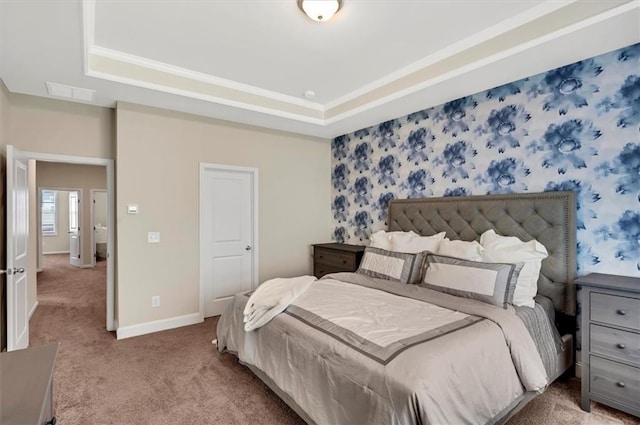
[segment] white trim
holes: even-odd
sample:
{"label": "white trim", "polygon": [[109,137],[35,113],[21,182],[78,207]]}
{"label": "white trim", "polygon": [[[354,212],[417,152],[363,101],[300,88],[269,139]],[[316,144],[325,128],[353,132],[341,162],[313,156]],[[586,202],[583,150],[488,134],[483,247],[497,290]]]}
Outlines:
{"label": "white trim", "polygon": [[116,335],[118,340],[152,333],[176,328],[196,324],[203,322],[202,314],[198,313],[193,313],[191,314],[164,319],[128,326],[118,327]]}
{"label": "white trim", "polygon": [[[201,162],[199,169],[199,232],[203,228],[203,224],[206,218],[201,203],[205,196],[204,189],[204,179],[205,171],[211,170],[232,171],[242,172],[251,174],[252,178],[252,192],[253,196],[252,203],[252,235],[253,239],[251,244],[253,256],[251,285],[252,289],[257,289],[259,276],[259,229],[258,225],[259,209],[259,169],[252,167],[245,167]],[[205,266],[206,260],[204,257],[206,250],[203,237],[200,237],[200,257],[199,314],[204,320],[204,308]]]}
{"label": "white trim", "polygon": [[70,251],[66,250],[68,251],[48,251],[46,252],[42,251],[41,254],[44,255],[64,254],[70,254]]}
{"label": "white trim", "polygon": [[576,2],[576,0],[551,1],[547,0],[536,6],[521,13],[471,35],[419,60],[340,97],[328,102],[324,105],[326,111],[392,83],[413,73],[485,42],[495,37],[524,25],[532,21]]}
{"label": "white trim", "polygon": [[250,111],[262,113],[295,120],[312,124],[321,125],[325,124],[325,118],[316,118],[306,115],[283,111],[279,109],[255,105],[256,104],[237,101],[227,98],[207,95],[197,92],[180,89],[165,85],[152,83],[144,81],[114,75],[107,73],[90,70],[86,74],[87,76],[130,85],[134,86],[197,99],[211,102],[223,105],[245,109]]}
{"label": "white trim", "polygon": [[325,120],[324,125],[330,125],[395,100],[397,100],[435,85],[454,78],[471,72],[500,60],[505,59],[561,37],[581,30],[605,20],[630,11],[636,8],[640,8],[640,3],[631,2],[592,17],[528,41],[462,66],[433,78],[383,97],[378,98],[359,107],[353,108]]}
{"label": "white trim", "polygon": [[39,305],[39,301],[36,301],[32,307],[28,315],[29,321],[37,309]]}
{"label": "white trim", "polygon": [[31,152],[22,153],[29,159],[33,159],[37,161],[58,162],[63,163],[106,166],[107,194],[107,224],[108,228],[107,241],[107,271],[106,294],[106,328],[109,332],[115,330],[115,267],[114,263],[115,229],[115,168],[113,159],[98,158]]}
{"label": "white trim", "polygon": [[135,55],[95,45],[92,44],[88,51],[89,55],[95,55],[160,72],[201,82],[212,85],[217,86],[274,100],[285,103],[308,108],[321,112],[325,109],[322,104],[315,102],[250,85],[181,67]]}

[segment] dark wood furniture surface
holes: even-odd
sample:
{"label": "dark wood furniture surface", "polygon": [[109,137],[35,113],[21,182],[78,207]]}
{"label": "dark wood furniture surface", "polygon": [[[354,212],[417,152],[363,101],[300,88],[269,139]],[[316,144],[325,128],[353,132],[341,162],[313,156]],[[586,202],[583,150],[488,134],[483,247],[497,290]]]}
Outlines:
{"label": "dark wood furniture surface", "polygon": [[582,410],[590,411],[591,400],[599,402],[640,417],[640,278],[600,274],[595,273],[577,279],[575,283],[582,287],[581,301],[582,321]]}
{"label": "dark wood furniture surface", "polygon": [[33,425],[55,424],[53,398],[53,374],[59,343],[8,352],[0,353],[0,425],[10,424]]}
{"label": "dark wood furniture surface", "polygon": [[314,261],[313,270],[313,274],[318,278],[330,273],[343,272],[352,272],[356,271],[359,265],[366,247],[361,245],[356,245],[333,243],[326,243],[322,244],[313,244],[313,255]]}

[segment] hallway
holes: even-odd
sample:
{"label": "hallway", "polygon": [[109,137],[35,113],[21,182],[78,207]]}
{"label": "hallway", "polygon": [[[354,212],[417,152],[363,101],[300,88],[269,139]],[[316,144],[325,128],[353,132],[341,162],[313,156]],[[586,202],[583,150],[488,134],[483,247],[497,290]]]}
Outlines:
{"label": "hallway", "polygon": [[100,261],[96,263],[96,268],[77,268],[69,265],[69,254],[54,254],[43,256],[43,271],[39,273],[37,279],[38,307],[30,321],[30,345],[35,346],[57,341],[61,343],[83,341],[87,342],[95,339],[99,336],[104,338],[104,333],[108,333],[105,326],[106,310],[106,261]]}

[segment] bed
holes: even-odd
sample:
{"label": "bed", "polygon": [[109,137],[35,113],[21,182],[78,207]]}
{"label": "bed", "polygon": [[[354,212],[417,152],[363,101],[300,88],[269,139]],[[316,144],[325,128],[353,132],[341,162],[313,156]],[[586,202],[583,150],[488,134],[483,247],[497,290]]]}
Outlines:
{"label": "bed", "polygon": [[395,200],[389,206],[388,231],[413,231],[425,237],[445,232],[450,240],[474,241],[491,228],[500,235],[517,237],[523,241],[537,240],[545,246],[549,255],[543,260],[539,276],[535,307],[504,308],[430,289],[424,285],[401,284],[356,273],[339,273],[326,276],[316,282],[284,312],[256,331],[245,333],[241,317],[249,294],[237,294],[217,324],[217,351],[233,353],[309,424],[351,424],[504,423],[559,376],[572,370],[575,323],[575,289],[572,283],[576,267],[575,200],[573,191],[543,193]]}

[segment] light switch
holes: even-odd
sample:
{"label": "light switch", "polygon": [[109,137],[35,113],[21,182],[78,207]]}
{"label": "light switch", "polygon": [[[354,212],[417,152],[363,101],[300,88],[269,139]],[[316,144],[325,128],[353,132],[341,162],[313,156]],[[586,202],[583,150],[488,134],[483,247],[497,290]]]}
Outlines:
{"label": "light switch", "polygon": [[148,243],[160,243],[160,232],[148,232]]}

